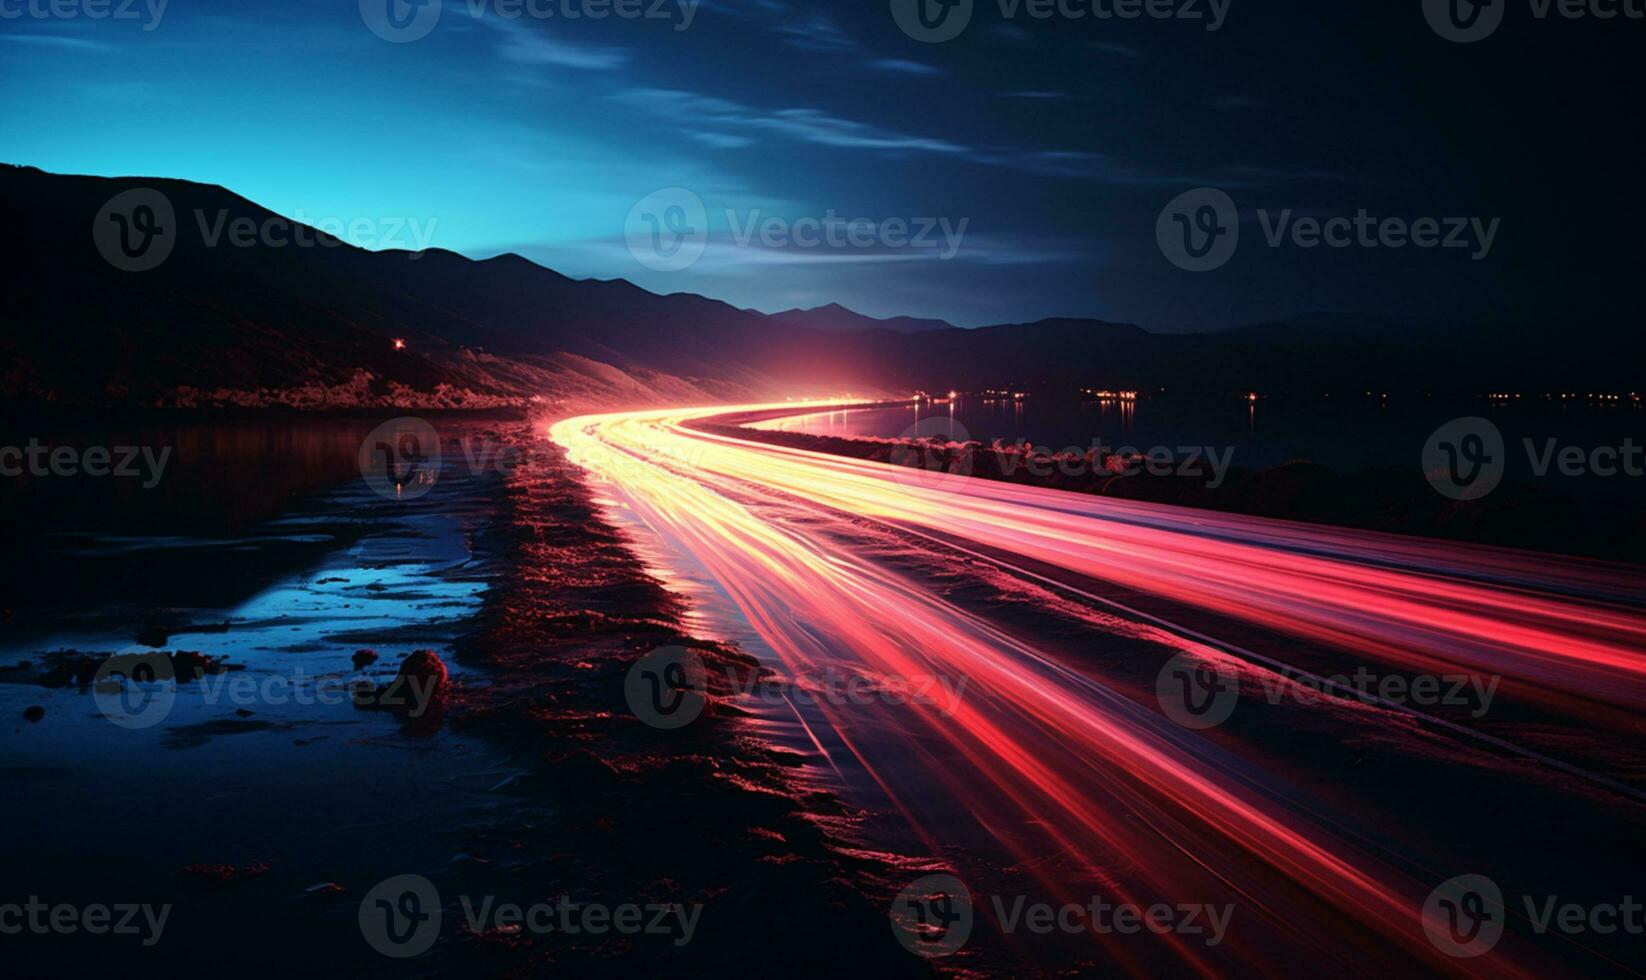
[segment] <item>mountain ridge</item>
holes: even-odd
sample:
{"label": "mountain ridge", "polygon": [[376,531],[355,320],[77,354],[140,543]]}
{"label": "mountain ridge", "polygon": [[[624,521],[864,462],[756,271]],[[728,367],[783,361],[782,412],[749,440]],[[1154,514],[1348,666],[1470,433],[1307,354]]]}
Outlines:
{"label": "mountain ridge", "polygon": [[[1640,340],[1624,333],[1619,350],[1604,353],[1567,346],[1557,334],[1517,336],[1501,327],[1478,327],[1446,338],[1350,316],[1302,318],[1208,334],[1152,333],[1140,325],[1065,317],[964,329],[931,318],[870,318],[837,304],[768,315],[691,293],[656,294],[625,280],[573,279],[512,252],[476,259],[444,249],[368,251],[314,229],[310,247],[206,239],[186,216],[219,213],[226,222],[298,224],[224,187],[172,178],[71,176],[8,164],[0,170],[0,198],[26,248],[2,264],[10,325],[0,338],[0,403],[112,407],[340,407],[489,408],[546,402],[554,410],[677,403],[995,387],[1174,389],[1222,399],[1242,392],[1413,391],[1575,390],[1567,379],[1634,384]],[[151,271],[128,271],[109,258],[107,206],[117,195],[146,188],[163,194],[175,217],[171,253]]]}

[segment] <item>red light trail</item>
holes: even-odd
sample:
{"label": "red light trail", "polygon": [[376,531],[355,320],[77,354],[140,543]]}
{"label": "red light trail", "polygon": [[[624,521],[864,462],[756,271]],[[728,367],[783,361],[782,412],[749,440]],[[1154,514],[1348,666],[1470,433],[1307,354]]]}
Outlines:
{"label": "red light trail", "polygon": [[[821,702],[799,722],[836,772],[860,773],[893,803],[933,854],[980,836],[995,843],[1018,868],[1034,868],[1050,894],[1079,901],[1077,883],[1101,882],[1118,901],[1231,900],[1242,910],[1224,948],[1211,951],[1184,935],[1159,937],[1178,964],[1209,976],[1283,948],[1312,962],[1527,974],[1505,949],[1485,961],[1449,960],[1424,938],[1419,911],[1430,888],[1466,868],[1436,868],[1368,840],[1364,816],[1331,813],[1317,787],[1302,787],[1258,753],[1242,756],[1236,735],[1176,727],[1128,681],[1061,661],[1030,636],[948,600],[897,563],[842,542],[880,526],[952,557],[951,544],[993,574],[1090,600],[1079,614],[1099,640],[1134,658],[1126,670],[1147,675],[1177,655],[1238,675],[1242,689],[1306,673],[1157,613],[1169,608],[1344,658],[1394,671],[1471,673],[1502,678],[1504,693],[1540,710],[1615,722],[1646,703],[1641,580],[1616,566],[1064,493],[813,453],[692,430],[694,420],[777,405],[597,415],[556,423],[550,436],[610,488],[613,503],[692,560],[733,605],[782,669],[796,676],[835,666],[885,679],[965,678],[959,697],[869,706]],[[1458,765],[1491,766],[1505,754],[1630,799],[1635,788],[1463,724],[1395,706],[1330,699],[1311,708],[1357,738],[1383,730],[1457,741]],[[1159,967],[1150,956],[1110,942],[1101,958],[1133,973]],[[1148,613],[1112,598],[1115,587],[1157,604]]]}

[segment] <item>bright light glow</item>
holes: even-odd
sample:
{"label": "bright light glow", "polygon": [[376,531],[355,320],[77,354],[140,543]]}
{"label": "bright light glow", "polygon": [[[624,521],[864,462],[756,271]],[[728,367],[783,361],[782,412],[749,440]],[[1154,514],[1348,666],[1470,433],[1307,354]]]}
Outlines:
{"label": "bright light glow", "polygon": [[[1639,583],[1621,569],[1573,560],[1080,495],[832,456],[695,431],[690,424],[716,414],[782,407],[759,405],[592,415],[553,424],[550,435],[580,465],[608,484],[630,515],[689,552],[794,675],[842,663],[886,677],[965,676],[969,694],[951,704],[906,706],[894,721],[902,743],[942,746],[944,793],[1028,864],[1051,852],[1108,878],[1116,860],[1157,894],[1181,894],[1185,878],[1285,882],[1264,896],[1280,930],[1310,944],[1343,921],[1354,921],[1410,955],[1435,964],[1436,953],[1413,924],[1430,882],[1407,877],[1317,811],[1292,802],[1208,737],[1175,727],[1150,706],[1068,666],[904,575],[837,543],[826,528],[770,518],[749,496],[763,494],[837,513],[842,534],[854,515],[1033,562],[1302,639],[1318,648],[1353,651],[1352,663],[1380,663],[1422,672],[1465,671],[1503,677],[1503,692],[1583,713],[1599,703],[1634,709],[1646,704],[1646,617],[1636,610],[1576,595],[1638,592]],[[832,744],[841,744],[921,830],[926,796],[901,792],[908,767],[886,757],[863,712],[823,705]],[[1118,617],[1101,628],[1133,639],[1147,657],[1183,654],[1249,675],[1275,676],[1167,626]],[[1203,951],[1174,941],[1175,952],[1204,972]]]}

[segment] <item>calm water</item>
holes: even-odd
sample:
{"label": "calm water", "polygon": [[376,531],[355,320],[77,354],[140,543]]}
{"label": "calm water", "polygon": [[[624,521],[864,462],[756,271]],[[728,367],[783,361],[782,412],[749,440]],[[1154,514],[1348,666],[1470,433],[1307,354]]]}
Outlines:
{"label": "calm water", "polygon": [[[457,462],[421,497],[399,500],[380,495],[361,477],[356,455],[376,421],[295,420],[47,433],[32,437],[56,447],[141,446],[172,451],[161,479],[51,475],[0,480],[8,538],[0,654],[0,776],[0,833],[12,844],[0,858],[0,879],[52,901],[127,901],[174,905],[166,938],[146,962],[154,974],[250,957],[265,969],[326,965],[358,976],[378,972],[384,959],[361,942],[356,912],[363,892],[391,874],[437,871],[453,860],[452,828],[480,825],[525,804],[495,788],[520,773],[505,751],[469,732],[407,730],[394,715],[355,709],[349,692],[354,684],[385,685],[411,650],[434,649],[466,687],[486,684],[486,671],[468,668],[454,653],[487,596],[490,567],[470,546],[479,531],[496,520],[498,478]],[[187,683],[146,687],[160,698],[155,714],[120,723],[96,685],[45,686],[38,681],[60,649],[96,656],[149,651],[137,638],[149,624],[168,627],[167,650],[203,651],[240,669]],[[195,864],[264,869],[230,888],[204,890],[180,872]],[[65,942],[31,949],[78,963],[118,948]],[[440,436],[458,438],[468,424],[440,424]],[[380,654],[373,664],[353,661],[362,647]]]}
{"label": "calm water", "polygon": [[[23,523],[31,530],[181,533],[232,531],[280,514],[304,493],[360,478],[356,457],[364,439],[382,420],[285,418],[281,419],[203,423],[92,426],[64,430],[13,432],[0,439],[0,445],[26,447],[32,442],[54,448],[66,447],[81,452],[98,446],[113,451],[132,446],[148,454],[133,461],[139,476],[41,475],[27,473],[0,481],[0,498],[8,521]],[[149,459],[165,461],[158,480],[151,477]]]}
{"label": "calm water", "polygon": [[[1582,447],[1620,446],[1626,438],[1646,447],[1646,413],[1637,406],[1598,407],[1535,402],[1497,408],[1483,401],[1384,405],[1372,400],[1259,401],[1255,405],[1232,399],[1224,409],[1151,397],[1134,403],[1029,398],[1020,403],[992,402],[964,395],[953,404],[831,412],[764,423],[763,428],[825,435],[890,437],[935,431],[929,419],[953,419],[973,440],[1023,440],[1058,451],[1073,446],[1085,450],[1098,441],[1107,449],[1195,446],[1234,448],[1234,466],[1258,469],[1306,459],[1347,473],[1383,465],[1418,469],[1424,444],[1439,426],[1457,417],[1489,417],[1502,431],[1509,450],[1509,476],[1530,479],[1532,474],[1522,440],[1531,437],[1541,451],[1545,439]],[[1641,481],[1618,478],[1608,481],[1615,491],[1641,493]],[[1574,484],[1602,481],[1553,477]]]}

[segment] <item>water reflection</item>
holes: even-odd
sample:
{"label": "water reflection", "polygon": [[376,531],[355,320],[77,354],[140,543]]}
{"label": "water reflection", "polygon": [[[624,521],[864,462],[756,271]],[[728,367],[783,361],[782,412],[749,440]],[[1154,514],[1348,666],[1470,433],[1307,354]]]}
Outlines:
{"label": "water reflection", "polygon": [[[966,395],[883,409],[858,409],[760,422],[759,428],[842,437],[894,437],[910,428],[910,419],[951,418],[980,442],[1023,440],[1052,449],[1103,447],[1191,446],[1233,448],[1235,465],[1257,470],[1305,459],[1348,473],[1378,467],[1417,467],[1423,444],[1440,425],[1460,417],[1487,415],[1502,429],[1507,445],[1519,448],[1528,437],[1538,443],[1555,436],[1564,444],[1616,446],[1631,438],[1639,445],[1646,437],[1646,413],[1639,404],[1529,400],[1508,405],[1484,401],[1386,397],[1375,392],[1368,398],[1283,398],[1250,392],[1214,399],[1093,391],[1069,399],[1038,395],[1021,399]],[[1255,425],[1259,406],[1266,424],[1260,433]],[[1511,472],[1526,461],[1522,453],[1511,460]]]}
{"label": "water reflection", "polygon": [[8,523],[21,530],[226,533],[282,513],[297,494],[357,477],[356,451],[376,422],[363,420],[287,420],[220,423],[99,426],[15,436],[7,444],[26,445],[32,440],[47,447],[129,447],[149,449],[156,458],[167,452],[163,476],[147,489],[143,480],[113,476],[44,476],[25,473],[0,482],[0,501]]}

